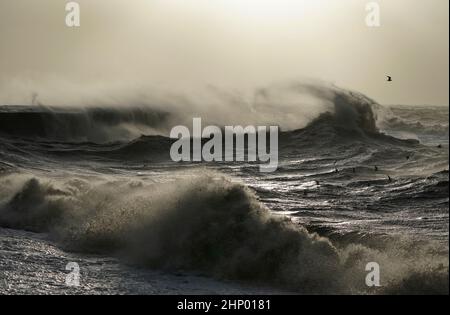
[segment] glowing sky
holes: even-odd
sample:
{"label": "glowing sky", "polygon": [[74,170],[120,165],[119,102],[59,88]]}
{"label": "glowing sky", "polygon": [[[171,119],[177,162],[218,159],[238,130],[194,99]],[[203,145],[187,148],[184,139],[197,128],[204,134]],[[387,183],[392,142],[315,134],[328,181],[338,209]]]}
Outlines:
{"label": "glowing sky", "polygon": [[[44,99],[54,102],[61,102],[69,95],[100,95],[110,88],[128,90],[150,86],[179,87],[210,84],[230,88],[243,89],[300,78],[317,78],[360,91],[384,104],[448,104],[448,12],[449,0],[381,0],[381,28],[368,28],[365,23],[367,1],[361,0],[79,0],[81,7],[81,28],[71,29],[65,26],[65,0],[0,0],[0,103],[29,102],[31,93],[36,92]],[[387,83],[385,75],[393,76],[394,82]]]}

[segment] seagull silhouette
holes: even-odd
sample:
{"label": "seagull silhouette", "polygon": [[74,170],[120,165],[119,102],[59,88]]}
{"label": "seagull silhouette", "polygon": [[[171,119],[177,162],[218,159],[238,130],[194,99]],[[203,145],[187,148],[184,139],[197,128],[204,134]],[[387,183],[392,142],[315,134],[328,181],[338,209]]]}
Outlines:
{"label": "seagull silhouette", "polygon": [[387,76],[387,80],[388,82],[392,82],[392,77],[391,76]]}

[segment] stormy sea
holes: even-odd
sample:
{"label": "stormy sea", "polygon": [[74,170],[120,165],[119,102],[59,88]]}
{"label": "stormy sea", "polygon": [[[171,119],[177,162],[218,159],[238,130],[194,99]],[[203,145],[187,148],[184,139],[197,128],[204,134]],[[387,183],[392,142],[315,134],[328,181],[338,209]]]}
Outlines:
{"label": "stormy sea", "polygon": [[[174,123],[192,120],[191,112],[143,105],[64,107],[42,105],[0,107],[0,293],[39,294],[434,294],[448,294],[449,180],[449,108],[428,106],[382,106],[360,93],[339,89],[321,91],[309,89],[310,93],[324,101],[321,110],[301,117],[293,108],[299,105],[294,101],[283,107],[280,115],[269,113],[259,122],[280,125],[277,172],[261,173],[256,162],[172,162],[169,153],[173,141],[167,132]],[[261,91],[257,105],[233,113],[243,122],[254,113],[261,113],[271,105],[270,91]],[[375,261],[380,267],[381,287],[368,287],[366,283],[366,264]],[[79,287],[67,287],[66,282],[66,265],[71,262],[78,263],[81,273]],[[232,95],[227,95],[233,109],[239,101]],[[300,120],[305,123],[301,127],[294,123]]]}

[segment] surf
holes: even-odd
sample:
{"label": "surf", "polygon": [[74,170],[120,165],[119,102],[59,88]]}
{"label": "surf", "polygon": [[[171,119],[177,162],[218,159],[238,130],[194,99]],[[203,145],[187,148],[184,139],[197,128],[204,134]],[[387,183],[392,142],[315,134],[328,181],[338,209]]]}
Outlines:
{"label": "surf", "polygon": [[[303,293],[369,292],[365,284],[365,266],[368,261],[377,261],[381,264],[393,267],[383,271],[384,286],[380,292],[421,289],[442,293],[448,292],[448,262],[445,255],[440,257],[434,247],[414,248],[406,243],[390,244],[382,251],[359,244],[349,244],[343,247],[335,245],[328,239],[310,232],[286,218],[273,216],[252,191],[241,185],[230,181],[223,175],[206,171],[201,174],[197,171],[189,177],[158,185],[126,179],[95,179],[86,180],[73,178],[65,182],[27,177],[2,179],[0,183],[0,224],[5,227],[45,232],[64,249],[70,251],[112,255],[134,265],[165,270],[184,270],[201,273],[216,278],[266,284]],[[436,252],[435,256],[417,256],[422,250]],[[416,282],[418,277],[432,277],[433,282]]]}

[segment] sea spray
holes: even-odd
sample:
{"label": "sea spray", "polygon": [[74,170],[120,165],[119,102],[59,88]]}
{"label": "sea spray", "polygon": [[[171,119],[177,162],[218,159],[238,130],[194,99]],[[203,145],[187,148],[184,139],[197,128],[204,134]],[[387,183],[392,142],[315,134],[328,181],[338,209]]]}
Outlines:
{"label": "sea spray", "polygon": [[[221,174],[198,170],[195,175],[173,174],[173,181],[163,184],[148,183],[127,178],[80,178],[67,181],[23,176],[19,178],[3,177],[0,181],[0,224],[4,226],[46,232],[65,249],[74,251],[115,255],[127,262],[153,268],[192,271],[219,278],[268,284],[304,293],[392,293],[417,292],[448,293],[448,261],[445,255],[431,254],[431,248],[426,249],[428,254],[416,255],[419,251],[399,245],[389,250],[383,251],[352,243],[344,247],[336,247],[327,239],[311,233],[286,218],[274,218],[250,189],[230,181]],[[378,261],[382,267],[382,288],[373,290],[365,286],[365,265],[371,261]],[[7,197],[11,191],[15,191],[13,197]]]}

